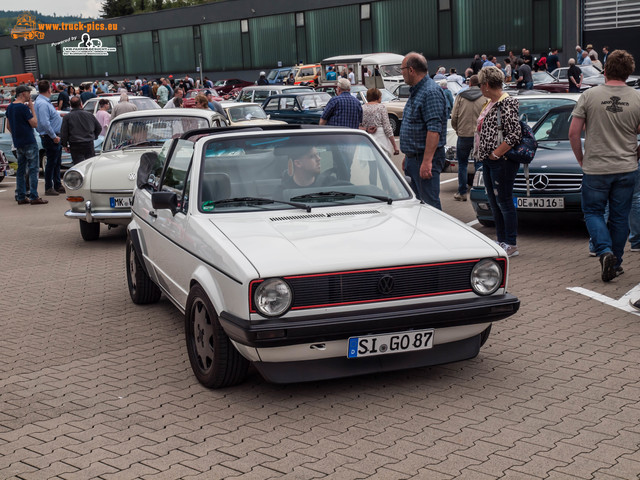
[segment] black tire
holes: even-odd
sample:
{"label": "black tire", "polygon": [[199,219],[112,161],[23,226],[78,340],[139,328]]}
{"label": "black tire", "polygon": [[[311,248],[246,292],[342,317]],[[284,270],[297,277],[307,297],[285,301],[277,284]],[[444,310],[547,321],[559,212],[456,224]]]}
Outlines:
{"label": "black tire", "polygon": [[246,375],[249,363],[235,348],[221,326],[214,308],[201,285],[195,285],[190,291],[187,301],[185,316],[185,333],[187,350],[192,369],[199,382],[207,388],[220,388],[234,385],[243,381]]}
{"label": "black tire", "polygon": [[482,225],[487,227],[491,227],[495,226],[495,225],[494,221],[490,220],[478,219],[478,222]]}
{"label": "black tire", "polygon": [[98,239],[100,235],[100,223],[95,222],[91,223],[87,222],[83,220],[79,220],[80,232],[83,240],[88,241],[94,241]]}
{"label": "black tire", "polygon": [[480,347],[484,346],[490,335],[492,325],[490,324],[480,335]]}
{"label": "black tire", "polygon": [[394,136],[395,136],[399,135],[400,127],[400,122],[396,116],[394,115],[389,114],[389,120]]}
{"label": "black tire", "polygon": [[145,271],[137,256],[133,243],[129,238],[127,238],[126,247],[126,256],[127,278],[128,287],[131,299],[134,303],[138,305],[155,303],[159,301],[161,296],[161,291],[157,285],[152,281]]}

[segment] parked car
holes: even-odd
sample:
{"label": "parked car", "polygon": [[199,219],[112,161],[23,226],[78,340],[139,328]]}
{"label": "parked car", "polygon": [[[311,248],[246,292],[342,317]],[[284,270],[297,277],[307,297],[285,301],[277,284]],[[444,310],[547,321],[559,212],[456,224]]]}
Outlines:
{"label": "parked car", "polygon": [[220,94],[227,94],[232,90],[236,88],[242,88],[246,86],[254,85],[254,83],[235,78],[231,79],[224,79],[218,80],[214,82],[214,89]]}
{"label": "parked car", "polygon": [[319,92],[290,92],[286,94],[272,96],[267,98],[262,106],[266,113],[272,118],[276,120],[281,120],[291,124],[318,124],[321,118],[324,108],[331,97],[327,93]]}
{"label": "parked car", "polygon": [[[394,135],[399,135],[400,127],[403,116],[406,100],[400,99],[392,94],[387,90],[383,88],[381,90],[381,103],[386,107],[388,114],[390,123],[394,133]],[[359,100],[363,104],[367,103],[366,93],[368,89],[361,85],[352,85],[350,90],[351,94]],[[336,96],[336,87],[331,85],[324,85],[316,88],[316,91],[325,92],[332,96]]]}
{"label": "parked car", "polygon": [[225,101],[220,103],[227,116],[230,125],[234,126],[235,125],[241,126],[246,125],[281,125],[286,124],[286,122],[277,120],[271,120],[270,118],[262,108],[260,104],[252,103],[230,101]]}
{"label": "parked car", "polygon": [[[522,91],[511,91],[509,95],[514,95],[518,98],[520,118],[528,123],[532,127],[548,112],[553,108],[564,105],[568,105],[572,108],[574,107],[580,94],[576,93],[565,93],[551,94],[524,90]],[[447,159],[447,165],[444,172],[458,172],[456,144],[457,146],[457,136],[451,125],[450,119],[447,126],[447,139],[445,147],[445,151]],[[469,186],[472,184],[475,172],[475,165],[471,158],[468,165]]]}
{"label": "parked car", "polygon": [[[568,137],[569,126],[574,105],[569,104],[552,109],[538,121],[533,130],[538,143],[538,149],[534,158],[530,165],[528,183],[523,167],[518,171],[514,186],[514,195],[519,218],[522,219],[528,216],[546,217],[554,213],[582,217],[581,200],[581,183],[583,173],[573,154]],[[470,199],[478,220],[481,224],[489,226],[494,223],[487,197],[481,169],[474,176],[473,187],[470,192]]]}
{"label": "parked car", "polygon": [[289,76],[293,67],[281,67],[270,70],[266,77],[269,84],[283,84]]}
{"label": "parked car", "polygon": [[248,102],[263,103],[269,96],[299,91],[312,92],[314,88],[307,86],[275,85],[254,85],[252,86],[244,87],[236,98],[236,101],[241,102]]}
{"label": "parked car", "polygon": [[[579,66],[583,75],[583,79],[581,91],[594,86],[604,84],[605,82],[604,74],[599,69],[592,65],[585,66]],[[568,67],[561,67],[553,70],[550,74],[557,82],[558,84],[563,86],[566,89],[563,91],[568,91],[569,84],[568,79]],[[638,81],[640,77],[632,75],[627,79],[626,83],[631,86],[639,86]],[[541,88],[547,90],[549,88]]]}
{"label": "parked car", "polygon": [[[98,111],[98,104],[101,99],[105,99],[109,101],[110,105],[107,111],[111,113],[113,108],[120,100],[120,94],[107,94],[87,100],[83,107],[84,110],[94,114]],[[139,96],[129,95],[129,101],[133,103],[137,107],[138,111],[160,109],[161,107],[151,98],[144,96]]]}
{"label": "parked car", "polygon": [[203,94],[207,91],[210,91],[213,95],[213,99],[217,101],[223,101],[223,96],[218,93],[215,89],[209,88],[203,88],[201,89],[192,89],[187,92],[183,98],[183,108],[195,108],[195,99],[198,95]]}
{"label": "parked car", "polygon": [[[472,228],[417,200],[408,184],[367,133],[359,130],[289,126],[197,132],[174,139],[161,155],[141,161],[126,245],[126,273],[131,300],[138,305],[157,302],[164,293],[185,315],[186,348],[195,377],[207,388],[226,387],[243,381],[250,361],[267,380],[279,383],[309,381],[452,362],[475,357],[489,336],[492,323],[516,313],[520,301],[507,292],[509,261],[501,247]],[[295,182],[296,168],[306,171],[304,161],[314,165],[315,183],[302,188]],[[341,178],[336,172],[344,171],[345,151],[355,154],[349,174]]]}
{"label": "parked car", "polygon": [[300,85],[313,84],[315,79],[317,79],[318,75],[320,74],[321,68],[320,64],[311,64],[307,65],[297,65],[293,67],[291,71],[294,75],[295,85]]}
{"label": "parked car", "polygon": [[110,123],[100,155],[82,162],[67,170],[63,178],[70,209],[65,213],[65,217],[79,220],[80,232],[83,239],[89,241],[98,239],[100,234],[100,223],[113,226],[128,224],[131,218],[131,203],[140,156],[148,152],[160,152],[165,142],[190,130],[218,126],[225,126],[227,123],[223,116],[215,112],[201,109],[170,109],[166,110],[151,110],[132,112],[120,115]]}

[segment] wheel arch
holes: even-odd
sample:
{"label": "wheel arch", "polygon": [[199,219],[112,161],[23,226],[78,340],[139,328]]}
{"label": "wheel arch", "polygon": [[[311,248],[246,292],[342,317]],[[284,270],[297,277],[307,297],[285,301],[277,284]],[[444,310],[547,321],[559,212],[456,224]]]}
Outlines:
{"label": "wheel arch", "polygon": [[137,228],[129,228],[127,231],[127,235],[129,238],[135,251],[136,256],[140,259],[140,263],[146,275],[152,278],[156,278],[151,275],[147,266],[143,253],[139,231]]}
{"label": "wheel arch", "polygon": [[[195,270],[189,283],[189,293],[195,285],[199,285],[206,293],[215,310],[218,315],[224,311],[230,311],[236,314],[248,313],[248,303],[246,300],[246,295],[247,287],[244,288],[235,281],[214,269],[204,265],[199,265]],[[245,292],[244,301],[238,294],[239,290]]]}

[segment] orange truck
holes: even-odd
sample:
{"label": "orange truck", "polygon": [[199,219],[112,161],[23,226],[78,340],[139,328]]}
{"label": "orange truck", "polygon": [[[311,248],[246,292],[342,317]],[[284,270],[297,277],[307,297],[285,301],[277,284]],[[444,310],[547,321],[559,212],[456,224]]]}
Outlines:
{"label": "orange truck", "polygon": [[0,76],[0,87],[15,87],[21,84],[35,83],[35,78],[33,73],[23,73],[21,74],[17,74]]}

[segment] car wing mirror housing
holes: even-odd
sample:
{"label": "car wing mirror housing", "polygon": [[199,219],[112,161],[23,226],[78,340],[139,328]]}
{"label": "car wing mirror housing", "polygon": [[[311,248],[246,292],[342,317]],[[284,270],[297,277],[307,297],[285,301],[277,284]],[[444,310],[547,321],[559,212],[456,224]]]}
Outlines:
{"label": "car wing mirror housing", "polygon": [[157,210],[160,209],[169,209],[174,217],[178,210],[178,198],[176,193],[172,192],[160,191],[162,192],[153,192],[151,196],[152,207]]}

